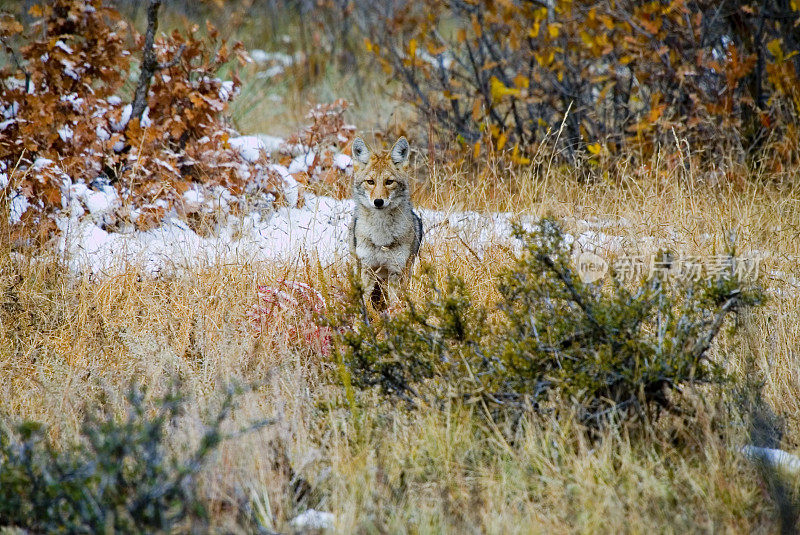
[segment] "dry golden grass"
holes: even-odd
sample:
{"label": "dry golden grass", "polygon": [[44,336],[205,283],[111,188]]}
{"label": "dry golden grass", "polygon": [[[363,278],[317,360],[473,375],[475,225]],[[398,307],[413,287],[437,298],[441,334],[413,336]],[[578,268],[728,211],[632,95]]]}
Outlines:
{"label": "dry golden grass", "polygon": [[[333,369],[312,348],[293,345],[275,323],[255,338],[245,313],[256,301],[256,286],[291,278],[326,289],[344,286],[342,269],[320,270],[313,265],[227,265],[170,278],[149,278],[133,267],[117,275],[96,280],[68,275],[54,257],[23,258],[4,247],[0,262],[0,412],[14,419],[35,419],[49,424],[52,435],[67,440],[77,431],[86,409],[104,399],[121,411],[128,383],[134,379],[158,394],[172,377],[180,377],[193,401],[192,410],[174,439],[176,447],[197,439],[203,414],[217,404],[222,387],[232,381],[258,385],[243,398],[230,423],[232,429],[264,417],[278,417],[279,424],[224,444],[202,480],[218,526],[230,525],[235,507],[254,503],[263,524],[286,530],[286,522],[307,506],[336,513],[338,532],[472,533],[665,532],[776,532],[777,514],[757,470],[735,450],[748,441],[747,429],[727,388],[696,398],[697,414],[684,422],[670,418],[642,437],[611,429],[602,440],[589,442],[574,422],[531,416],[514,429],[492,430],[466,406],[408,412],[383,402],[372,393],[358,393],[358,413],[350,413]],[[764,400],[787,422],[782,447],[796,454],[800,448],[800,317],[800,204],[798,195],[751,183],[743,190],[704,186],[676,176],[672,169],[657,166],[654,171],[616,183],[581,183],[573,170],[517,171],[495,181],[436,169],[418,189],[418,204],[446,211],[473,207],[536,215],[555,214],[575,234],[587,229],[581,221],[596,217],[612,222],[603,232],[624,237],[628,252],[650,251],[659,242],[689,254],[706,255],[720,251],[729,232],[735,230],[740,251],[763,253],[762,280],[775,294],[768,304],[744,319],[740,336],[722,339],[714,351],[733,373],[754,375],[764,381]],[[466,278],[478,299],[493,300],[493,274],[511,258],[505,247],[490,248],[482,262],[458,240],[437,247],[427,242],[421,260],[435,262],[440,274],[450,270]],[[421,296],[425,285],[416,279],[411,293]]]}

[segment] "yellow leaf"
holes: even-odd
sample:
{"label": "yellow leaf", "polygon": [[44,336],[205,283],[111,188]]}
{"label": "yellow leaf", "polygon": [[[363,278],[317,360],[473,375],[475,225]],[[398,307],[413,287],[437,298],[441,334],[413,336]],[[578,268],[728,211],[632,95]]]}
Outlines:
{"label": "yellow leaf", "polygon": [[772,40],[767,44],[767,48],[770,53],[774,56],[779,63],[784,60],[784,54],[782,50],[780,37]]}
{"label": "yellow leaf", "polygon": [[665,109],[666,105],[661,103],[660,105],[653,107],[650,111],[648,115],[648,120],[650,123],[654,123],[658,121],[662,115]]}
{"label": "yellow leaf", "polygon": [[37,5],[32,5],[28,12],[32,17],[37,17],[35,18],[41,17],[43,16],[43,12],[41,6]]}
{"label": "yellow leaf", "polygon": [[367,38],[364,38],[364,47],[368,53],[373,51],[373,45],[371,41]]}
{"label": "yellow leaf", "polygon": [[509,88],[504,85],[496,76],[492,76],[490,80],[490,90],[493,102],[501,101],[503,97],[508,95],[519,96],[520,94],[520,89],[514,88]]}
{"label": "yellow leaf", "polygon": [[417,44],[416,39],[411,39],[409,42],[409,54],[412,59],[415,58],[416,54]]}
{"label": "yellow leaf", "polygon": [[587,145],[587,149],[591,154],[596,156],[597,155],[601,152],[602,148],[601,144],[599,143],[595,143]]}
{"label": "yellow leaf", "polygon": [[536,21],[529,30],[528,34],[530,38],[535,38],[538,36],[540,29],[540,22]]}
{"label": "yellow leaf", "polygon": [[529,164],[531,160],[528,158],[519,155],[519,144],[517,143],[514,147],[512,154],[512,162],[521,165]]}
{"label": "yellow leaf", "polygon": [[479,141],[475,143],[473,150],[473,157],[476,161],[480,156],[481,142]]}
{"label": "yellow leaf", "polygon": [[517,75],[514,79],[514,83],[517,88],[528,88],[529,86],[529,79],[526,77],[521,75]]}
{"label": "yellow leaf", "polygon": [[552,23],[548,25],[548,31],[550,38],[554,39],[558,37],[560,29],[560,23]]}
{"label": "yellow leaf", "polygon": [[497,149],[498,151],[502,150],[506,143],[508,138],[508,133],[504,132],[498,137],[497,142]]}

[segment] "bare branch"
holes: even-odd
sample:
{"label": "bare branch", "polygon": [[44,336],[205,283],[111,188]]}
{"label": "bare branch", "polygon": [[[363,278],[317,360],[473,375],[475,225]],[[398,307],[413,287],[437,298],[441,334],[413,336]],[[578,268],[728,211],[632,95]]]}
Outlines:
{"label": "bare branch", "polygon": [[164,63],[159,63],[156,54],[154,44],[158,23],[158,13],[162,0],[150,0],[147,11],[147,27],[141,69],[132,105],[131,119],[141,119],[147,106],[147,100],[149,89],[153,76],[157,71],[171,68],[178,64],[186,47],[182,44],[172,59]]}
{"label": "bare branch", "polygon": [[155,36],[158,24],[158,11],[161,4],[161,0],[150,0],[147,11],[147,27],[140,74],[133,100],[132,107],[131,120],[135,118],[141,119],[147,104],[147,98],[150,84],[153,76],[159,66],[154,49],[154,44]]}

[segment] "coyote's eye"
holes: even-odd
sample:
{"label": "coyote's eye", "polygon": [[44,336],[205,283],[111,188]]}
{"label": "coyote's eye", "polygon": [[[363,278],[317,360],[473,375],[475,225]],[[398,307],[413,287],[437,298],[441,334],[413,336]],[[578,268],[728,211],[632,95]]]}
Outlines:
{"label": "coyote's eye", "polygon": [[385,181],[385,185],[389,186],[393,184],[395,180],[389,179]]}
{"label": "coyote's eye", "polygon": [[366,181],[367,184],[373,186],[371,185],[375,185],[375,181],[371,179],[367,180]]}

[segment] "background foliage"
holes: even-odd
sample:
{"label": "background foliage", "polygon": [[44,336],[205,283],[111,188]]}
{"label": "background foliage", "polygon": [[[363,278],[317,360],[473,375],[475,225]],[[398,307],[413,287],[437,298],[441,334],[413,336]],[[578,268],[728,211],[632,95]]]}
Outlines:
{"label": "background foliage", "polygon": [[769,145],[776,150],[782,163],[771,163],[779,169],[796,159],[798,96],[797,84],[800,8],[795,2],[691,2],[683,0],[639,2],[601,2],[573,0],[542,2],[460,1],[399,3],[388,15],[388,33],[366,19],[361,20],[371,38],[366,46],[376,54],[387,72],[403,81],[406,97],[418,108],[421,118],[434,124],[446,137],[455,134],[479,156],[482,141],[499,150],[511,145],[518,163],[563,126],[559,140],[566,154],[574,159],[576,152],[587,148],[589,155],[632,153],[645,157],[662,146],[688,141],[691,148],[718,154],[732,150],[742,159]]}

